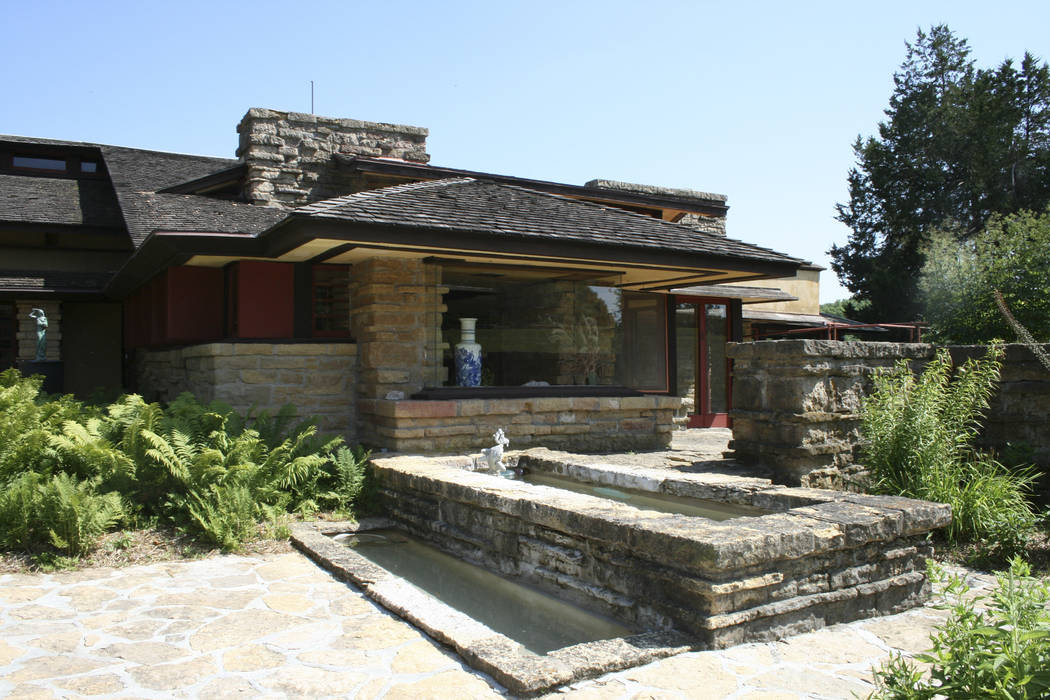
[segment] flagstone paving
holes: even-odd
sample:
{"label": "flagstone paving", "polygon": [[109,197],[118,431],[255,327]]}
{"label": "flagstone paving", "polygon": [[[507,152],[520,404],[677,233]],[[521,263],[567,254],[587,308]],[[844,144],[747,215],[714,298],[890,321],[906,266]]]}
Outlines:
{"label": "flagstone paving", "polygon": [[[0,696],[14,698],[248,698],[467,699],[504,697],[503,690],[418,630],[390,614],[298,553],[260,556],[225,556],[114,569],[95,569],[49,574],[0,576]],[[722,651],[688,653],[555,691],[545,698],[583,700],[694,698],[773,699],[864,697],[871,689],[870,668],[895,650],[914,651],[924,649],[930,629],[944,614],[929,607],[894,616],[843,625],[773,643],[745,645]],[[977,586],[987,586],[989,577],[973,576]]]}

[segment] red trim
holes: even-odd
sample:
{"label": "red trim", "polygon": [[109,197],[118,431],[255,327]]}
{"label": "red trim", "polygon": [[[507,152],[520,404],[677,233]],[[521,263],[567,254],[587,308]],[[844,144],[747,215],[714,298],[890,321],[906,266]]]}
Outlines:
{"label": "red trim", "polygon": [[730,427],[730,416],[726,413],[714,413],[712,414],[690,414],[687,426],[690,428],[708,428],[712,427],[721,428],[726,428]]}

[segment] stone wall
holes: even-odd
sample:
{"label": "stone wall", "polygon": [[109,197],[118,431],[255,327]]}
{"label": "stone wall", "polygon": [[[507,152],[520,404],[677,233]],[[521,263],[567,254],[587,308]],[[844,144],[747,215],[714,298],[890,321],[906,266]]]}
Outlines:
{"label": "stone wall", "polygon": [[527,453],[518,460],[533,470],[550,470],[602,485],[710,499],[760,508],[767,513],[723,522],[638,509],[614,501],[468,471],[466,459],[428,459],[405,456],[373,459],[376,479],[388,514],[411,532],[460,557],[512,578],[519,578],[573,602],[649,630],[678,629],[692,634],[704,647],[718,648],[751,641],[765,641],[867,616],[893,613],[921,604],[926,597],[925,559],[932,552],[924,536],[951,520],[948,506],[907,499],[774,486],[768,480],[707,474],[682,474],[673,470],[551,463],[544,449],[538,460]]}
{"label": "stone wall", "polygon": [[[912,360],[917,371],[936,352],[932,345],[811,340],[771,340],[746,343],[730,343],[728,351],[733,361],[733,440],[730,445],[739,460],[771,467],[782,483],[816,486],[849,487],[853,477],[864,468],[857,464],[861,399],[870,389],[870,374],[878,367],[890,368],[901,358]],[[1050,464],[1050,372],[1041,366],[1029,349],[1021,345],[1008,345],[999,388],[992,400],[980,441],[986,448],[1003,449],[1009,442],[1032,450],[1029,457],[1046,470]],[[983,346],[949,347],[955,364],[985,353]]]}
{"label": "stone wall", "polygon": [[31,361],[35,359],[37,346],[37,326],[36,319],[28,317],[33,308],[39,308],[44,311],[48,324],[46,335],[46,361],[58,361],[62,359],[62,319],[61,302],[55,301],[35,301],[16,301],[18,360]]}
{"label": "stone wall", "polygon": [[680,402],[679,397],[657,396],[583,397],[403,401],[360,399],[360,413],[373,423],[371,441],[376,445],[400,452],[428,453],[476,451],[493,444],[491,436],[498,428],[503,428],[514,449],[535,446],[581,451],[636,450],[667,448],[673,428],[673,415]]}
{"label": "stone wall", "polygon": [[353,441],[356,437],[354,376],[356,371],[357,345],[350,343],[224,343],[203,344],[164,350],[136,350],[133,358],[132,369],[135,383],[147,400],[170,401],[186,390],[203,401],[220,400],[242,413],[252,410],[274,413],[286,404],[295,405],[301,418],[316,416],[321,430],[342,435]]}
{"label": "stone wall", "polygon": [[847,477],[857,471],[854,452],[859,440],[859,413],[861,400],[870,388],[870,376],[876,367],[891,367],[901,358],[924,360],[932,356],[933,346],[922,344],[879,343],[814,340],[768,340],[745,343],[728,343],[726,352],[733,361],[733,439],[730,445],[739,461],[771,467],[779,482],[794,485],[844,486],[839,476]]}
{"label": "stone wall", "polygon": [[[1007,345],[998,390],[990,401],[991,407],[980,438],[983,446],[1000,449],[1009,444],[1020,448],[1021,454],[1039,465],[1044,472],[1050,472],[1050,371],[1041,365],[1030,349],[1020,344]],[[960,364],[969,358],[984,356],[984,346],[954,346],[949,348],[954,362]],[[1044,345],[1044,350],[1050,353],[1050,345]]]}
{"label": "stone wall", "polygon": [[361,440],[377,446],[386,446],[375,432],[379,417],[373,414],[378,401],[405,399],[423,388],[425,380],[438,373],[427,342],[435,343],[435,332],[427,328],[439,320],[434,306],[439,289],[428,283],[436,281],[432,272],[428,280],[428,266],[418,259],[388,258],[374,258],[354,264],[351,280],[351,332],[359,346],[359,371],[356,389],[359,400],[359,435]]}
{"label": "stone wall", "polygon": [[270,206],[294,206],[351,193],[359,189],[351,176],[339,170],[332,158],[336,153],[396,158],[417,163],[426,163],[429,159],[426,149],[427,128],[324,117],[308,114],[251,108],[238,126],[241,141],[236,155],[248,166],[245,196],[255,204]]}
{"label": "stone wall", "polygon": [[693,213],[687,213],[678,220],[678,223],[702,232],[722,236],[726,236],[726,221],[725,217],[716,217]]}

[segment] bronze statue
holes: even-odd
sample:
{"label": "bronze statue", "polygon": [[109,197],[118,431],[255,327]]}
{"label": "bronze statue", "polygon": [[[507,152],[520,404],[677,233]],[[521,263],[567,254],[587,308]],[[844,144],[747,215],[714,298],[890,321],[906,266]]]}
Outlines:
{"label": "bronze statue", "polygon": [[37,333],[37,341],[35,361],[46,361],[47,357],[46,348],[46,337],[48,322],[43,310],[39,308],[33,308],[28,317],[36,319]]}

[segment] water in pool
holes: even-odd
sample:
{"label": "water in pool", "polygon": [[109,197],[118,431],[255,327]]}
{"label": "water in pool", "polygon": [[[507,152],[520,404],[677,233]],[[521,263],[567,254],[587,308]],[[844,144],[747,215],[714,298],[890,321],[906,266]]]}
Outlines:
{"label": "water in pool", "polygon": [[509,580],[480,567],[463,561],[397,530],[376,530],[364,533],[339,535],[334,538],[371,562],[404,579],[438,599],[538,654],[578,643],[632,635],[634,631],[617,621],[580,608],[532,587]]}
{"label": "water in pool", "polygon": [[546,472],[526,471],[522,477],[525,482],[533,484],[554,487],[588,495],[616,500],[638,508],[712,519],[720,521],[738,517],[757,516],[766,515],[768,511],[751,506],[704,499],[690,498],[618,487],[613,487],[579,481],[563,476]]}

